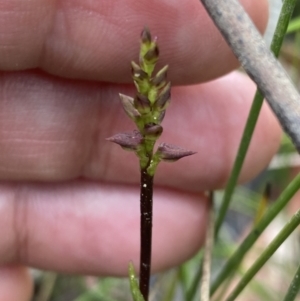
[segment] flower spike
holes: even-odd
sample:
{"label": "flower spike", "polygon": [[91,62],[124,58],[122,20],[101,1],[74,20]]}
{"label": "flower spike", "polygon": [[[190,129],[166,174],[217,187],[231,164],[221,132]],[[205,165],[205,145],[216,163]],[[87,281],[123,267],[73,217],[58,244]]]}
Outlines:
{"label": "flower spike", "polygon": [[[176,146],[164,143],[160,144],[156,152],[154,152],[155,143],[161,135],[163,131],[161,124],[165,116],[167,106],[170,102],[171,94],[171,83],[167,81],[167,76],[168,66],[163,67],[157,74],[153,74],[159,54],[159,50],[156,40],[152,38],[149,29],[145,27],[141,34],[140,43],[139,64],[131,61],[132,74],[132,78],[137,90],[135,97],[132,97],[120,94],[120,99],[123,107],[126,113],[134,122],[138,129],[130,133],[121,133],[106,139],[119,145],[126,150],[134,151],[139,158],[141,178],[140,195],[141,207],[141,234],[140,277],[139,292],[134,281],[134,277],[130,280],[134,283],[133,296],[142,296],[141,298],[146,301],[148,300],[150,274],[151,268],[151,252],[152,218],[153,179],[157,166],[162,161],[172,162],[195,153]],[[134,299],[138,301],[142,299]]]}

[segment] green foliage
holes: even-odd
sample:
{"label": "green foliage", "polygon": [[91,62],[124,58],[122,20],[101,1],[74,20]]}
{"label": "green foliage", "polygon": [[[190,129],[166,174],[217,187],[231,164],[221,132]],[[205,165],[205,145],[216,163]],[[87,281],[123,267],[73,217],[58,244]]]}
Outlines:
{"label": "green foliage", "polygon": [[296,17],[298,18],[293,19],[290,23],[287,30],[287,33],[292,33],[296,31],[299,31],[300,29],[300,17]]}
{"label": "green foliage", "polygon": [[234,301],[236,298],[245,287],[266,262],[274,253],[280,246],[296,228],[300,223],[300,209],[293,216],[290,220],[279,233],[263,252],[251,267],[242,278],[230,295],[225,301]]}
{"label": "green foliage", "polygon": [[291,301],[295,300],[300,289],[300,265],[299,265],[291,283],[290,284],[289,288],[285,297],[283,301]]}
{"label": "green foliage", "polygon": [[140,291],[138,283],[136,279],[136,276],[133,264],[130,261],[128,270],[130,285],[130,287],[132,295],[134,301],[145,301]]}

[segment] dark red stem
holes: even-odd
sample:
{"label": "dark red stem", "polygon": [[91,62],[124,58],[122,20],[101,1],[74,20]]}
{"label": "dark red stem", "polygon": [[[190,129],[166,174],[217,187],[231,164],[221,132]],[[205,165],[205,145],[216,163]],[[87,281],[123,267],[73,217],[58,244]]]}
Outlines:
{"label": "dark red stem", "polygon": [[146,301],[148,300],[149,291],[149,287],[151,268],[151,256],[152,234],[152,210],[153,188],[153,177],[148,174],[146,169],[141,169],[141,178],[140,201],[141,225],[141,238],[140,261],[140,282],[139,284],[141,293]]}

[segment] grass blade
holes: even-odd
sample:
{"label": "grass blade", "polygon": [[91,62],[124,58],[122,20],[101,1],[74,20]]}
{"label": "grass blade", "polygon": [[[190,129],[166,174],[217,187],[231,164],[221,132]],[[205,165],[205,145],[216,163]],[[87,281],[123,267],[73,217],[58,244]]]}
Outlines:
{"label": "grass blade", "polygon": [[300,289],[300,265],[299,265],[297,270],[290,285],[287,293],[283,301],[291,301],[295,300]]}
{"label": "grass blade", "polygon": [[203,264],[203,275],[201,281],[201,286],[200,291],[201,301],[209,301],[210,297],[210,289],[211,267],[211,260],[213,248],[214,236],[214,207],[213,192],[210,192],[210,205],[209,224],[207,225],[206,236],[205,247],[204,251]]}
{"label": "grass blade", "polygon": [[296,228],[300,223],[300,210],[298,210],[275,238],[268,246],[242,278],[228,298],[227,297],[226,301],[233,301],[247,285],[252,279],[255,275],[260,269],[275,252],[280,246]]}
{"label": "grass blade", "polygon": [[212,284],[211,289],[211,296],[215,293],[218,288],[232,271],[236,269],[246,254],[256,241],[261,234],[277,215],[286,205],[300,188],[300,172],[294,179],[287,187],[282,193],[274,204],[270,207],[262,218],[247,236],[238,248],[234,253],[227,261],[222,269]]}
{"label": "grass blade", "polygon": [[130,287],[132,295],[134,301],[145,301],[145,300],[139,288],[139,286],[138,281],[137,281],[135,272],[133,264],[130,261],[128,271],[129,275]]}

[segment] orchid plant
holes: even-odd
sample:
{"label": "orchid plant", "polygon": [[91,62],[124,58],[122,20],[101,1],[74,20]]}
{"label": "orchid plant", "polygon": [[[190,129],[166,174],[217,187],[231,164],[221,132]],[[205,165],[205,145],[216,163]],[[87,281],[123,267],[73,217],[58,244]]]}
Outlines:
{"label": "orchid plant", "polygon": [[[134,151],[139,159],[141,179],[140,184],[141,236],[140,265],[140,278],[139,289],[144,300],[148,300],[151,265],[152,223],[153,178],[157,167],[160,161],[174,162],[183,157],[194,154],[194,152],[186,150],[176,146],[165,143],[161,143],[155,151],[155,147],[156,142],[163,132],[163,128],[161,124],[165,116],[166,109],[170,102],[171,91],[171,84],[167,79],[167,74],[168,66],[164,67],[154,75],[153,74],[159,55],[159,50],[157,44],[156,38],[152,39],[150,32],[146,27],[141,34],[141,39],[139,59],[139,63],[131,62],[133,81],[137,90],[135,97],[120,94],[121,103],[128,117],[136,124],[138,130],[128,133],[119,133],[107,139],[117,144],[126,150]],[[130,272],[130,278],[132,278],[133,268],[131,265]]]}

